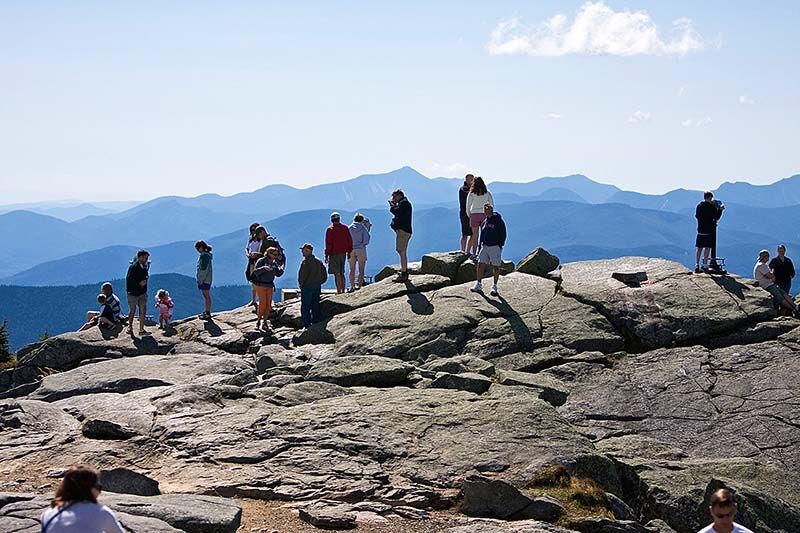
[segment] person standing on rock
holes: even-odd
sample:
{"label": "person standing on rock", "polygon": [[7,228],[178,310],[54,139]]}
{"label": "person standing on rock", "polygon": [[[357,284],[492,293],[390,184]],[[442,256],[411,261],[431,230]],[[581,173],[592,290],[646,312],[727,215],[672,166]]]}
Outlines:
{"label": "person standing on rock", "polygon": [[770,261],[769,267],[774,275],[775,283],[788,294],[791,295],[791,290],[792,280],[795,275],[795,271],[792,260],[785,255],[786,251],[785,245],[781,244],[777,246],[777,256]]}
{"label": "person standing on rock", "polygon": [[769,267],[769,262],[770,256],[768,250],[761,250],[759,254],[759,258],[754,267],[754,278],[760,287],[764,289],[772,295],[775,306],[783,307],[792,311],[795,316],[800,317],[800,309],[786,292],[773,281],[775,277]]}
{"label": "person standing on rock", "polygon": [[139,311],[139,334],[146,334],[145,323],[147,304],[147,287],[149,276],[149,260],[150,254],[145,250],[139,250],[135,259],[131,262],[126,275],[126,291],[130,310],[128,320],[129,332],[133,333],[133,324],[137,307]]}
{"label": "person standing on rock", "polygon": [[[348,228],[351,236],[352,244],[352,252],[350,253],[349,262],[350,271],[349,276],[350,288],[347,292],[353,292],[363,287],[364,283],[365,269],[367,258],[367,247],[370,241],[370,229],[371,225],[368,219],[361,214],[357,213],[352,224]],[[358,283],[356,286],[356,267],[358,267]]]}
{"label": "person standing on rock", "polygon": [[279,250],[275,247],[269,247],[262,258],[258,260],[253,271],[252,276],[253,282],[256,287],[259,299],[258,318],[255,329],[267,331],[270,329],[269,320],[269,315],[271,311],[275,285],[274,283],[275,277],[280,277],[283,273],[282,267],[278,265]]}
{"label": "person standing on rock", "polygon": [[353,243],[350,231],[347,226],[340,223],[340,213],[334,212],[330,216],[331,224],[326,230],[325,243],[325,261],[328,265],[328,273],[334,276],[337,294],[345,293],[345,264],[353,249]]}
{"label": "person standing on rock", "polygon": [[486,266],[490,264],[493,269],[493,284],[490,295],[498,297],[498,284],[502,262],[502,250],[505,244],[507,233],[504,221],[499,213],[494,212],[493,206],[488,203],[483,207],[486,217],[481,226],[480,237],[480,251],[478,256],[477,277],[475,285],[471,288],[471,292],[482,292],[482,281]]}
{"label": "person standing on rock", "polygon": [[285,269],[286,263],[286,258],[284,250],[277,239],[269,233],[264,226],[259,226],[256,230],[256,236],[260,242],[259,253],[256,260],[260,260],[268,250],[270,248],[276,248],[278,251],[276,259],[276,263],[281,270]]}
{"label": "person standing on rock", "polygon": [[327,274],[325,266],[313,253],[313,245],[306,243],[301,247],[303,257],[298,274],[298,283],[301,293],[301,317],[303,328],[307,328],[317,322],[321,319],[320,310],[320,305],[321,289],[327,278]]}
{"label": "person standing on rock", "polygon": [[[715,201],[712,193],[708,191],[704,193],[704,200],[697,205],[695,216],[697,220],[696,255],[695,273],[700,273],[711,266],[716,268],[716,242],[717,224],[722,215],[724,209],[724,205]],[[711,265],[709,265],[709,254],[713,255]],[[700,259],[701,253],[703,256],[702,268],[701,269]]]}
{"label": "person standing on rock", "polygon": [[50,508],[43,512],[40,519],[42,533],[125,533],[114,512],[107,507],[98,503],[98,499],[102,489],[100,482],[100,473],[95,469],[82,466],[72,466],[66,472],[56,492]]}
{"label": "person standing on rock", "polygon": [[390,206],[390,211],[393,216],[390,226],[395,232],[396,236],[396,250],[399,256],[400,262],[400,271],[393,281],[398,282],[404,282],[409,280],[407,252],[409,243],[412,235],[412,218],[413,210],[412,205],[401,189],[397,189],[392,194],[388,202]]}
{"label": "person standing on rock", "polygon": [[733,521],[738,509],[734,495],[727,489],[720,489],[712,494],[709,504],[709,510],[714,522],[697,533],[753,533],[751,530]]}
{"label": "person standing on rock", "polygon": [[459,190],[459,215],[461,227],[461,231],[460,250],[464,253],[468,253],[468,248],[467,248],[472,232],[469,215],[467,213],[467,199],[475,178],[473,174],[467,174],[462,185]]}
{"label": "person standing on rock", "polygon": [[196,279],[198,287],[204,299],[204,312],[197,317],[202,320],[207,320],[211,319],[211,309],[212,301],[210,292],[213,278],[213,260],[212,247],[203,240],[198,240],[194,246],[199,255],[196,270]]}
{"label": "person standing on rock", "polygon": [[484,207],[487,204],[494,206],[493,198],[491,194],[488,190],[484,181],[481,177],[476,177],[473,182],[466,200],[466,210],[470,220],[471,235],[468,246],[467,252],[473,260],[477,259],[477,252],[480,228],[486,217]]}
{"label": "person standing on rock", "polygon": [[250,235],[245,250],[245,255],[247,259],[247,264],[245,272],[246,279],[251,286],[252,290],[251,300],[248,305],[253,306],[257,309],[257,296],[255,287],[252,283],[251,278],[252,271],[257,261],[261,256],[259,252],[262,243],[256,234],[256,230],[260,227],[260,223],[252,223],[249,228]]}

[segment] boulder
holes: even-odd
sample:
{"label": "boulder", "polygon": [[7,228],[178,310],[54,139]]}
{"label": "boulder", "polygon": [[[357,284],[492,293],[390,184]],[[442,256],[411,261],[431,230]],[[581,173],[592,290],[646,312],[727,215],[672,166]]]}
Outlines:
{"label": "boulder", "polygon": [[495,372],[495,366],[490,362],[474,356],[455,356],[457,357],[439,358],[430,360],[419,368],[432,372],[444,372],[454,374],[469,372],[477,373],[486,376],[493,376]]}
{"label": "boulder", "polygon": [[[399,264],[386,266],[374,276],[374,280],[376,283],[395,276],[399,272],[401,267]],[[421,262],[408,262],[408,268],[409,274],[421,274]]]}
{"label": "boulder", "polygon": [[542,277],[547,277],[547,274],[557,269],[560,262],[558,257],[551,254],[543,248],[538,247],[519,262],[516,267],[516,271],[526,274]]}
{"label": "boulder", "polygon": [[345,387],[361,386],[380,387],[390,387],[403,384],[413,368],[409,365],[393,360],[382,357],[368,356],[354,356],[327,359],[313,365],[306,377],[307,381],[323,381],[336,384]]}
{"label": "boulder", "polygon": [[[471,260],[467,260],[459,265],[458,271],[455,277],[454,284],[458,285],[466,283],[475,283],[477,276],[477,263]],[[500,268],[501,275],[504,276],[515,271],[515,266],[513,262],[507,261],[503,261]],[[490,267],[486,267],[484,274],[484,278],[490,278],[493,274],[493,269]]]}
{"label": "boulder", "polygon": [[352,512],[350,506],[345,504],[337,503],[313,502],[315,503],[300,508],[299,513],[300,519],[320,529],[343,530],[352,529],[356,528],[356,513]]}
{"label": "boulder", "polygon": [[662,520],[658,519],[654,519],[646,523],[645,526],[647,530],[653,533],[677,533],[667,524]]}
{"label": "boulder", "polygon": [[518,520],[531,519],[552,522],[558,519],[564,511],[563,506],[554,499],[547,497],[531,497],[525,494],[509,483],[499,479],[492,479],[481,476],[471,476],[466,479],[462,488],[463,500],[460,511],[469,516],[495,518],[506,520]]}
{"label": "boulder", "polygon": [[542,374],[532,374],[523,372],[511,371],[501,371],[498,375],[499,384],[511,386],[520,386],[529,387],[539,391],[539,397],[545,401],[556,407],[563,405],[567,400],[569,393],[569,389],[561,381],[548,375]]}
{"label": "boulder", "polygon": [[460,265],[465,262],[468,258],[467,254],[459,251],[454,252],[438,253],[432,253],[423,255],[421,263],[421,273],[426,274],[432,274],[445,277],[451,281],[455,281]]}
{"label": "boulder", "polygon": [[291,406],[315,402],[316,401],[343,396],[352,393],[351,389],[331,383],[320,381],[305,381],[299,383],[289,384],[283,387],[271,397],[270,401],[278,405],[287,406]]}
{"label": "boulder", "polygon": [[272,376],[265,381],[263,386],[268,387],[275,387],[280,388],[286,386],[290,384],[296,384],[303,381],[303,377],[298,375],[286,374],[282,374],[280,375]]}
{"label": "boulder", "polygon": [[101,470],[101,483],[105,491],[124,494],[130,494],[142,496],[155,496],[161,494],[158,481],[138,472],[125,468],[118,467],[106,470]]}
{"label": "boulder", "polygon": [[228,499],[210,496],[187,494],[167,494],[149,497],[123,494],[108,493],[103,495],[103,503],[116,511],[134,515],[158,519],[177,529],[199,533],[235,533],[241,522],[242,508],[235,502]]}
{"label": "boulder", "polygon": [[433,381],[430,385],[430,388],[437,388],[459,390],[471,392],[477,394],[481,394],[487,391],[492,384],[492,380],[480,374],[472,373],[451,374],[447,373],[440,373]]}
{"label": "boulder", "polygon": [[84,422],[82,426],[82,434],[86,437],[91,439],[110,440],[124,440],[136,436],[137,432],[130,427],[105,420],[99,419],[89,419]]}

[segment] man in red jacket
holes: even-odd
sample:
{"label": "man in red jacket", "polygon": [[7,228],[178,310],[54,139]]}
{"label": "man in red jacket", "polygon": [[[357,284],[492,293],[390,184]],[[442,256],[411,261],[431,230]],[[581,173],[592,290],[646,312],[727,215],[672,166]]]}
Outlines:
{"label": "man in red jacket", "polygon": [[352,238],[348,227],[340,223],[340,216],[338,212],[331,213],[331,225],[326,229],[325,248],[325,261],[328,265],[328,273],[334,275],[337,292],[339,294],[344,293],[345,289],[345,265],[349,256],[353,249]]}

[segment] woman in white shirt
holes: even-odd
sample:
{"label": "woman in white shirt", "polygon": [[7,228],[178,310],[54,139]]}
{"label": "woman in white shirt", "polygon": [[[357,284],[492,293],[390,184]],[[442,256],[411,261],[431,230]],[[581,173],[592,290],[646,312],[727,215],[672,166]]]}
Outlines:
{"label": "woman in white shirt", "polygon": [[484,209],[486,204],[494,206],[493,198],[491,194],[488,190],[482,177],[476,177],[473,182],[466,201],[466,210],[469,217],[470,225],[472,232],[469,243],[466,251],[474,257],[477,255],[479,229],[485,218]]}
{"label": "woman in white shirt", "polygon": [[98,503],[97,499],[101,493],[100,474],[96,469],[82,466],[72,466],[67,471],[57,491],[49,509],[42,513],[40,520],[42,533],[125,533],[113,512],[107,507]]}

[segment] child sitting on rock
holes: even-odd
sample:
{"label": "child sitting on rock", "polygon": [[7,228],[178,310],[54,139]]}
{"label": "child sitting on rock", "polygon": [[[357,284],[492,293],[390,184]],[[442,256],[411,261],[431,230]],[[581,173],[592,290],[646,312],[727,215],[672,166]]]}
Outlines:
{"label": "child sitting on rock", "polygon": [[170,297],[169,292],[163,289],[158,289],[156,296],[156,307],[159,313],[159,328],[166,329],[172,318],[174,305],[172,300]]}
{"label": "child sitting on rock", "polygon": [[[86,325],[91,326],[97,325],[101,329],[110,329],[115,327],[114,316],[111,306],[106,303],[107,299],[106,295],[101,293],[97,297],[97,301],[100,305],[99,314],[89,321]],[[81,331],[86,330],[85,326]]]}

